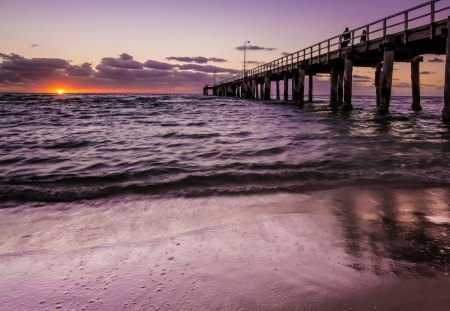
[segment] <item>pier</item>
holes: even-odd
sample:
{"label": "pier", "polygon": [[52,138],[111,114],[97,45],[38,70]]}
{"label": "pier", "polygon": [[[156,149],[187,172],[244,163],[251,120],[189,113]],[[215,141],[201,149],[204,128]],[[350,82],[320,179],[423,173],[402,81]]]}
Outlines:
{"label": "pier", "polygon": [[209,95],[211,90],[213,95],[252,99],[271,100],[272,81],[276,84],[276,100],[289,101],[289,84],[291,84],[291,100],[298,105],[305,104],[305,81],[308,76],[309,89],[306,100],[311,102],[313,98],[314,77],[318,74],[330,74],[330,106],[335,109],[352,110],[352,79],[354,67],[368,67],[374,69],[374,92],[379,113],[389,113],[394,66],[396,62],[405,62],[411,65],[411,89],[412,98],[411,109],[421,111],[420,92],[420,64],[423,60],[423,55],[431,54],[438,55],[446,55],[445,67],[444,104],[442,116],[445,121],[450,121],[450,38],[449,34],[450,24],[450,0],[433,0],[349,31],[346,37],[340,34],[298,51],[209,86],[205,86],[203,90],[204,95]]}

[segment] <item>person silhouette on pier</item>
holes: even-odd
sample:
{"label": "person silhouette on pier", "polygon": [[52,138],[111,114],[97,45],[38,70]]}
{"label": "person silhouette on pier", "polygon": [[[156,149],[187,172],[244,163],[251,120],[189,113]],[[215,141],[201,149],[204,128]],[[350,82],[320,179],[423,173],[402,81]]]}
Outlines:
{"label": "person silhouette on pier", "polygon": [[351,35],[349,31],[348,26],[344,31],[341,37],[341,48],[347,47],[348,46],[350,41]]}
{"label": "person silhouette on pier", "polygon": [[367,34],[366,30],[362,30],[364,31],[362,32],[360,42],[363,43],[367,42]]}

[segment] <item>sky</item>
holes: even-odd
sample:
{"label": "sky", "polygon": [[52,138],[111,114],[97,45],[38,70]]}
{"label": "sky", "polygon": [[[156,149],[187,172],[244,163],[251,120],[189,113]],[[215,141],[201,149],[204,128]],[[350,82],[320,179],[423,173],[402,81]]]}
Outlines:
{"label": "sky", "polygon": [[[154,93],[201,93],[203,85],[213,83],[215,73],[217,82],[243,70],[243,52],[240,48],[245,41],[250,41],[251,48],[247,51],[247,69],[278,58],[287,52],[291,53],[341,33],[345,27],[354,28],[424,2],[424,0],[382,0],[372,1],[350,0],[305,0],[253,1],[231,0],[226,1],[204,0],[131,0],[125,1],[107,0],[0,0],[0,92],[54,92],[60,88],[68,92],[131,92]],[[422,93],[426,95],[443,95],[443,56],[427,55],[421,67]],[[355,68],[355,94],[373,94],[373,69]],[[394,95],[409,95],[411,91],[409,84],[409,66],[397,63],[394,75]],[[328,94],[327,77],[318,77],[316,89],[318,93]],[[449,0],[442,0],[448,5]]]}

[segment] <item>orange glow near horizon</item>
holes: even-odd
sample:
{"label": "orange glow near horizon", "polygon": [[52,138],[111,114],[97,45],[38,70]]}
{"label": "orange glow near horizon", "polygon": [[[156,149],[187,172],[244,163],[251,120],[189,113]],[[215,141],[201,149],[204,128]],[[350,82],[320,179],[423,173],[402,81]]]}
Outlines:
{"label": "orange glow near horizon", "polygon": [[94,86],[60,86],[56,87],[52,86],[46,86],[32,90],[37,93],[50,93],[59,95],[72,94],[124,94],[128,93],[135,94],[195,94],[201,93],[200,92],[198,87],[190,87],[156,88],[136,88],[132,87],[128,88],[106,87],[98,87]]}

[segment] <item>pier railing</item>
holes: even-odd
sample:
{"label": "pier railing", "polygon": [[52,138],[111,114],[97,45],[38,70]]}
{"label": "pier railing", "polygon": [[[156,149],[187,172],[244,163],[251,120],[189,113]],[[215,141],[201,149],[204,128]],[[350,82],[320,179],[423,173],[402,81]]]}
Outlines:
{"label": "pier railing", "polygon": [[[423,26],[429,25],[431,29],[430,33],[433,37],[433,26],[435,22],[446,19],[450,12],[450,0],[433,0],[416,6],[401,12],[394,14],[357,28],[349,30],[350,38],[346,40],[349,46],[360,44],[364,44],[364,42],[360,42],[362,37],[365,36],[365,42],[378,39],[383,38],[391,34],[404,32],[406,35],[410,29]],[[317,57],[326,56],[329,60],[331,53],[342,51],[343,45],[343,40],[342,33],[331,38],[325,40],[301,50],[264,64],[214,84],[216,86],[242,79],[248,76],[252,76],[269,72],[276,69],[292,67],[302,61],[307,61]],[[361,33],[365,30],[365,34]]]}

